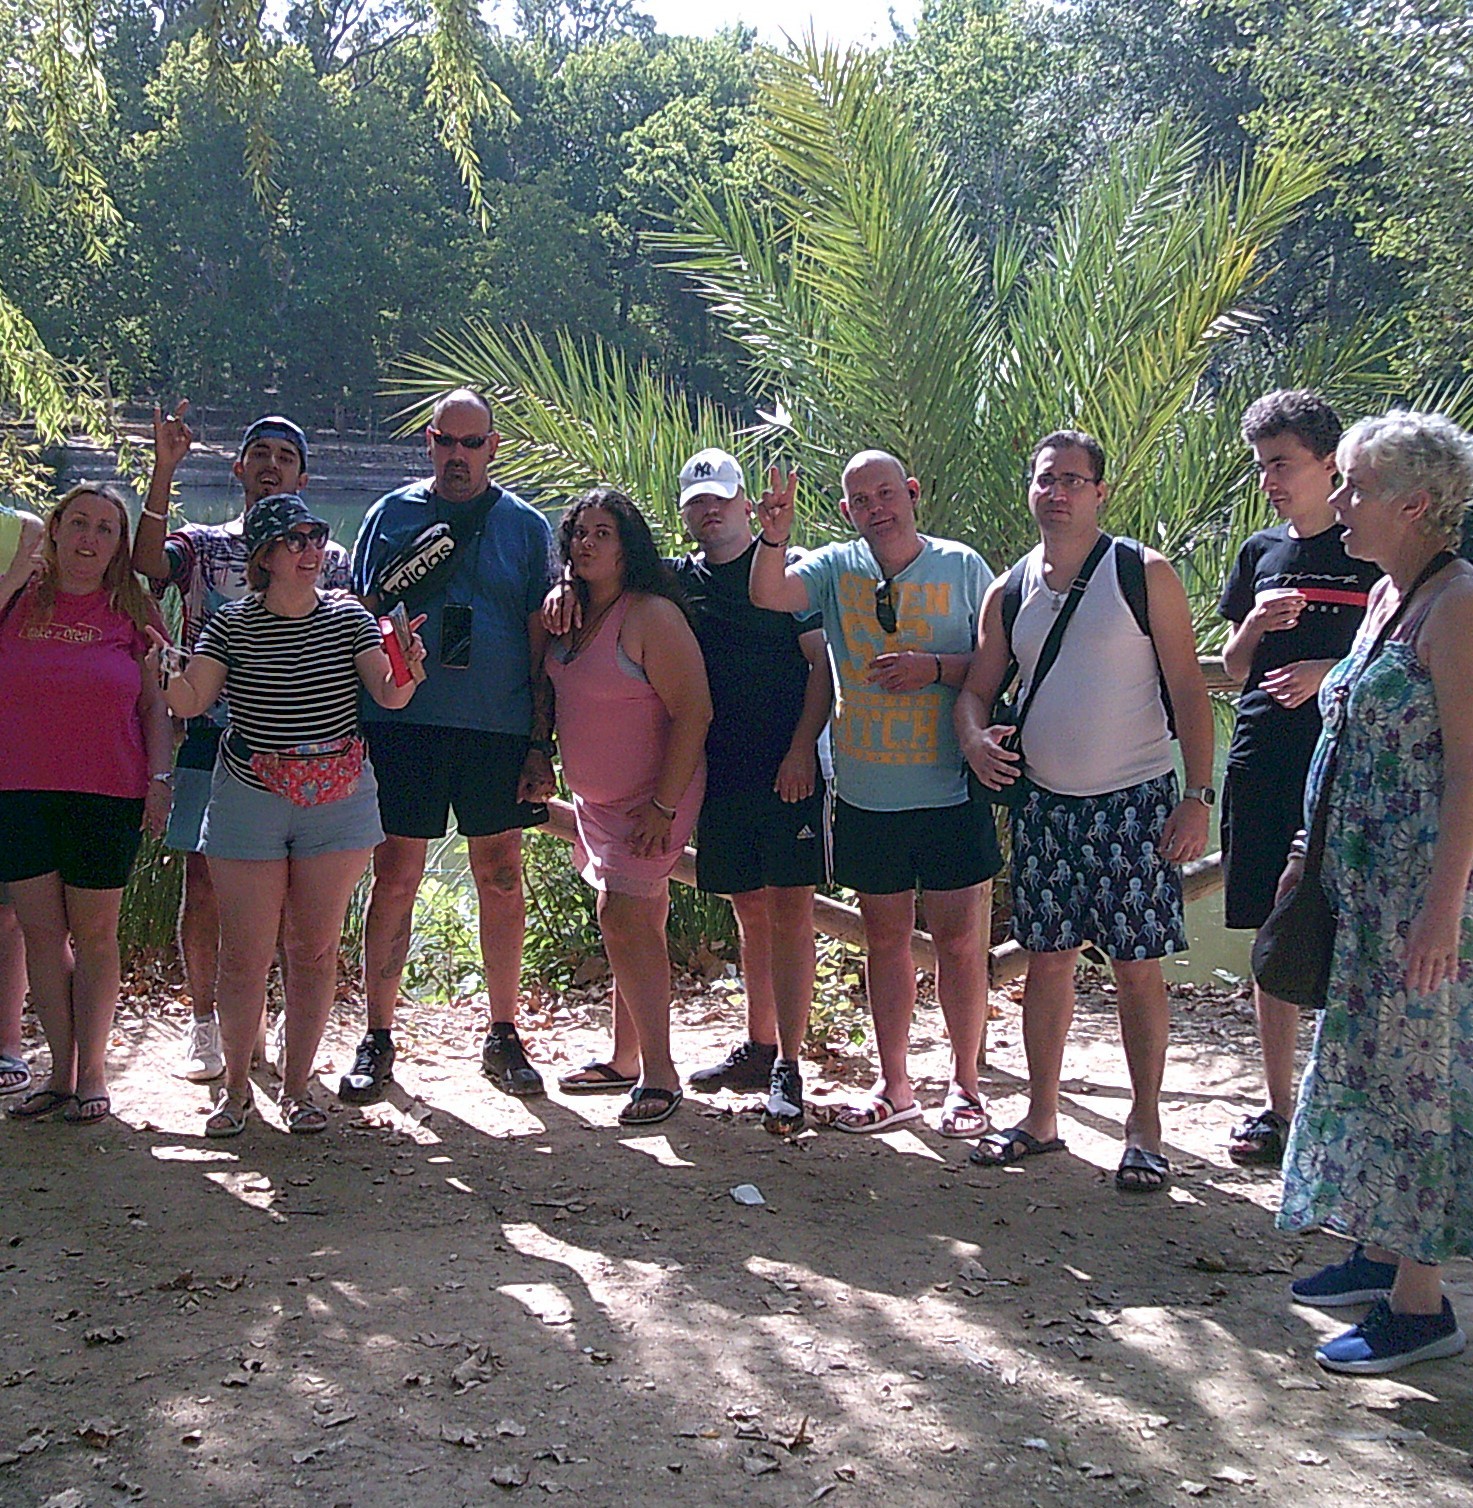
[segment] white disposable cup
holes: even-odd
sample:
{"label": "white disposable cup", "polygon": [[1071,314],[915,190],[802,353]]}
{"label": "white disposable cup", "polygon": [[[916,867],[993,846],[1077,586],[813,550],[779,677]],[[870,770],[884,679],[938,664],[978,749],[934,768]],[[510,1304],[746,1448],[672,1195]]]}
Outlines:
{"label": "white disposable cup", "polygon": [[1299,589],[1291,587],[1269,587],[1256,592],[1256,603],[1260,606],[1272,602],[1290,599],[1294,599],[1297,609],[1301,611],[1305,604],[1305,598]]}

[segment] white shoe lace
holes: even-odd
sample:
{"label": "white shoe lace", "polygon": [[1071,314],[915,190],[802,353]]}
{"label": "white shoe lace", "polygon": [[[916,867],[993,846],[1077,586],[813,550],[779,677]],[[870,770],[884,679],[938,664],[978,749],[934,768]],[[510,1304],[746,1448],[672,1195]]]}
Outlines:
{"label": "white shoe lace", "polygon": [[215,1041],[215,1025],[213,1021],[196,1019],[192,1025],[189,1055],[190,1059],[202,1062],[208,1058],[219,1056]]}

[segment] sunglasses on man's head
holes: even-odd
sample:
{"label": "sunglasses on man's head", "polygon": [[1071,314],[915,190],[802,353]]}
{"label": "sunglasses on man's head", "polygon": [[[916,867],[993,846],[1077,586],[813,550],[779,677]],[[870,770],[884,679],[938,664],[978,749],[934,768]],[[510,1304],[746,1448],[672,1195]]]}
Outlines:
{"label": "sunglasses on man's head", "polygon": [[321,548],[327,542],[329,535],[328,525],[321,523],[315,523],[294,528],[282,537],[281,541],[290,553],[301,554],[309,547]]}
{"label": "sunglasses on man's head", "polygon": [[470,436],[455,436],[431,427],[429,433],[435,446],[447,450],[459,446],[469,451],[478,451],[487,444],[490,435]]}
{"label": "sunglasses on man's head", "polygon": [[893,593],[892,581],[887,578],[877,582],[875,588],[875,612],[881,631],[887,635],[896,634],[898,625]]}

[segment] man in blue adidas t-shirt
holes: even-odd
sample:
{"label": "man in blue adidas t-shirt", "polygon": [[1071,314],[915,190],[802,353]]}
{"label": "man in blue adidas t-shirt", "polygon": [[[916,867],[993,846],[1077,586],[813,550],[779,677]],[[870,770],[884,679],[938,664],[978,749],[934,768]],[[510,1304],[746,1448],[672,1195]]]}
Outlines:
{"label": "man in blue adidas t-shirt", "polygon": [[390,1032],[410,942],[412,913],[430,839],[445,835],[451,808],[469,849],[492,1025],[482,1050],[482,1068],[504,1092],[523,1096],[543,1093],[542,1077],[527,1059],[515,1027],[525,916],[520,863],[522,829],[546,821],[545,801],[556,789],[551,765],[550,702],[539,693],[546,640],[539,610],[551,576],[551,529],[541,513],[489,480],[489,468],[499,443],[488,402],[476,392],[458,388],[437,401],[425,438],[434,478],[392,492],[371,506],[352,555],[354,589],[374,611],[402,602],[410,613],[422,616],[428,678],[404,713],[364,705],[365,732],[379,784],[384,840],[376,852],[364,944],[369,1029],[339,1090],[342,1098],[359,1103],[375,1098],[391,1073],[395,1052]]}

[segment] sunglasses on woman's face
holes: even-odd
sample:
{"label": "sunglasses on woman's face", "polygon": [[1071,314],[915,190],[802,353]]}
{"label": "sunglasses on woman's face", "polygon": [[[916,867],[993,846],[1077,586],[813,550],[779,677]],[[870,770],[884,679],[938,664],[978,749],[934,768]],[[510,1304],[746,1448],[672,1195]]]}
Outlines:
{"label": "sunglasses on woman's face", "polygon": [[295,528],[283,536],[281,540],[291,554],[300,554],[310,547],[321,548],[327,542],[329,530],[327,525],[319,523]]}
{"label": "sunglasses on woman's face", "polygon": [[897,633],[898,623],[893,594],[893,587],[891,579],[882,579],[875,584],[875,611],[880,628],[887,636]]}

